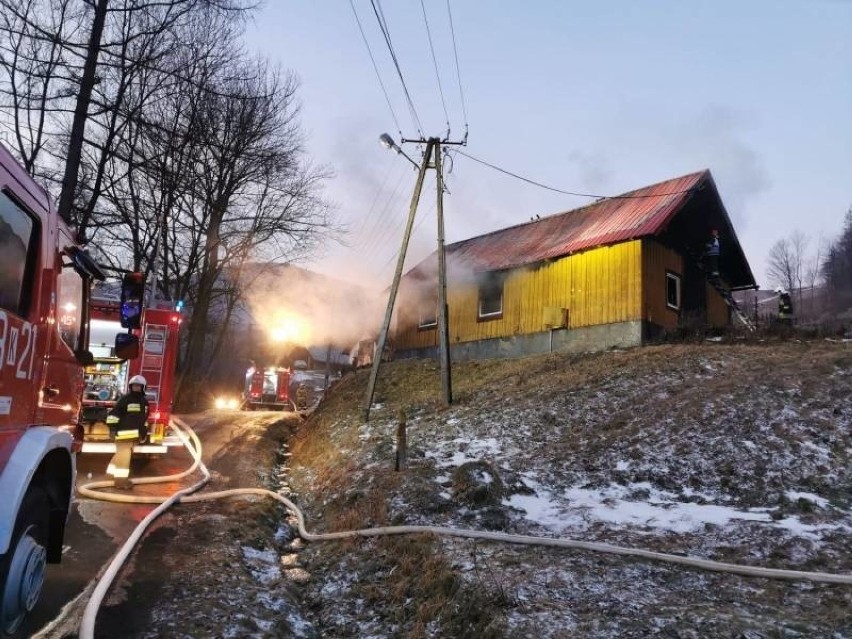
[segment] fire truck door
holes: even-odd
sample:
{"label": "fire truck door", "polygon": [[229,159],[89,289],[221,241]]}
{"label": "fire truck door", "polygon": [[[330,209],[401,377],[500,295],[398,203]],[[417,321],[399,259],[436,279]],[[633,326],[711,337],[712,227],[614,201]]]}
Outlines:
{"label": "fire truck door", "polygon": [[[83,372],[73,353],[84,347],[81,343],[82,331],[83,279],[71,266],[62,266],[62,257],[57,257],[56,267],[58,270],[56,303],[53,309],[57,334],[48,336],[47,342],[48,354],[41,382],[39,408],[45,420],[55,423],[66,421],[77,411],[81,399],[76,392],[82,388]],[[36,327],[32,326],[28,332],[25,326],[19,338],[22,342],[17,349],[35,349]],[[63,235],[63,240],[71,244],[71,240]]]}

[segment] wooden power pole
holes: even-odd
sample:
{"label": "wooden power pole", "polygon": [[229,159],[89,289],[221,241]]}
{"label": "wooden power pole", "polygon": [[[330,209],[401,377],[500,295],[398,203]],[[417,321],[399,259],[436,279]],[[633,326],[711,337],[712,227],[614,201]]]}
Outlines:
{"label": "wooden power pole", "polygon": [[443,200],[444,187],[442,178],[441,155],[441,143],[437,139],[434,149],[435,156],[434,165],[436,170],[437,196],[438,288],[438,335],[442,393],[445,406],[452,404],[452,390],[449,339],[449,328],[448,313],[445,240],[444,229]]}
{"label": "wooden power pole", "polygon": [[[418,169],[418,176],[410,206],[409,214],[398,258],[384,319],[377,344],[363,407],[363,419],[368,422],[382,357],[385,346],[415,217],[427,168],[435,168],[437,175],[438,291],[438,334],[442,392],[444,404],[448,406],[452,403],[451,364],[450,360],[448,308],[446,280],[446,261],[443,206],[443,195],[444,189],[441,162],[441,145],[449,143],[434,137],[427,140],[422,162]],[[422,142],[422,140],[403,140],[407,142],[413,141]],[[397,152],[402,152],[396,147]]]}

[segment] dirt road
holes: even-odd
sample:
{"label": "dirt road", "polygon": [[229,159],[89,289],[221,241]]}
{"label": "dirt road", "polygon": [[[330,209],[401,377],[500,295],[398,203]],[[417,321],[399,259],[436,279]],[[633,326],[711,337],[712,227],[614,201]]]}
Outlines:
{"label": "dirt road", "polygon": [[[38,637],[62,639],[75,636],[80,616],[90,593],[92,584],[108,561],[137,525],[154,507],[147,505],[128,505],[77,498],[67,529],[65,551],[62,564],[50,567],[41,601],[15,637]],[[183,515],[167,514],[154,524],[122,574],[121,582],[113,590],[98,620],[97,634],[104,637],[136,637],[148,627],[154,603],[149,595],[158,590],[157,578],[167,578],[165,555],[175,543],[175,524]],[[267,425],[282,419],[282,413],[220,414],[187,415],[186,419],[197,431],[204,447],[204,459],[213,473],[217,488],[258,485],[257,472],[260,466],[250,461],[256,454],[267,454],[265,450],[245,450],[255,444]],[[135,459],[132,474],[137,477],[170,475],[182,471],[192,463],[190,455],[183,448],[172,448],[167,455],[152,459]],[[82,454],[78,456],[78,485],[107,478],[105,471],[110,455]],[[168,495],[198,479],[191,478],[178,482],[134,487],[134,495]],[[193,508],[213,514],[222,504]],[[146,581],[139,594],[134,581],[140,578]],[[299,422],[297,417],[285,415],[284,424]],[[273,443],[268,453],[275,456],[278,445]],[[191,509],[181,507],[180,513]]]}

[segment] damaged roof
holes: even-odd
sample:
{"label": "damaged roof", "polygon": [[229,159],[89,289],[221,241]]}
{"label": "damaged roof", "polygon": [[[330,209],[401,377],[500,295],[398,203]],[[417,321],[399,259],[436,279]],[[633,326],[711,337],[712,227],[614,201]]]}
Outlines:
{"label": "damaged roof", "polygon": [[[728,262],[735,274],[733,285],[740,287],[754,285],[754,280],[709,170],[703,170],[628,192],[621,195],[601,199],[589,205],[516,225],[447,245],[447,254],[454,262],[463,264],[477,272],[505,270],[560,257],[581,251],[640,238],[665,234],[676,216],[692,201],[700,200],[700,204],[690,207],[688,224],[679,223],[680,236],[688,226],[689,243],[701,248],[712,228],[718,228],[726,245]],[[436,257],[434,253],[409,273],[415,276],[428,272]]]}

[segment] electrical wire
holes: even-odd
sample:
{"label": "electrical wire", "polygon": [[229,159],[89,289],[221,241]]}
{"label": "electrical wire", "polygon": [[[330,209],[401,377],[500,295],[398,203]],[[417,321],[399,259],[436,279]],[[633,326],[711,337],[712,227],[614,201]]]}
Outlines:
{"label": "electrical wire", "polygon": [[[435,200],[430,206],[430,207],[426,214],[420,216],[420,219],[416,221],[416,222],[412,229],[412,235],[416,232],[426,219],[429,219],[437,207],[437,201]],[[379,274],[394,260],[398,259],[400,249],[398,249],[378,268]]]}
{"label": "electrical wire", "polygon": [[354,230],[354,233],[357,237],[363,231],[371,218],[381,195],[385,188],[392,172],[396,165],[393,158],[388,159],[388,165],[387,170],[381,184],[377,190],[373,199],[370,207],[366,215],[362,216],[359,220]]}
{"label": "electrical wire", "polygon": [[405,214],[395,218],[388,223],[382,231],[381,234],[376,236],[376,240],[373,244],[372,249],[369,254],[374,254],[380,250],[385,245],[396,237],[407,221],[408,214],[406,212]]}
{"label": "electrical wire", "polygon": [[392,207],[396,202],[406,176],[408,172],[402,172],[392,193],[390,193],[380,214],[378,215],[369,231],[363,234],[367,239],[363,242],[363,252],[368,255],[372,254],[385,241],[393,220],[390,216]]}
{"label": "electrical wire", "polygon": [[[376,245],[376,249],[397,237],[400,230],[404,228],[408,218],[408,214],[404,215],[397,219],[395,223],[387,228],[386,232],[382,234],[381,239]],[[434,198],[430,207],[428,213],[420,216],[412,230],[412,234],[437,207],[437,198]],[[381,271],[394,259],[398,256],[398,250],[378,269]],[[422,192],[421,197],[420,201],[422,201]]]}
{"label": "electrical wire", "polygon": [[447,129],[447,139],[449,139],[450,133],[450,122],[440,76],[439,70],[432,37],[425,6],[424,0],[420,0],[428,40],[432,58],[442,105],[446,121]]}
{"label": "electrical wire", "polygon": [[600,199],[641,199],[661,197],[690,193],[695,191],[695,187],[688,189],[663,193],[636,195],[620,195],[612,196],[568,191],[549,186],[517,174],[466,153],[460,149],[456,148],[455,152],[474,161],[497,171],[538,187],[555,192],[567,195]]}
{"label": "electrical wire", "polygon": [[374,69],[389,109],[396,127],[402,137],[402,130],[397,117],[393,108],[386,88],[383,81],[361,22],[354,4],[354,0],[350,0],[350,4],[363,40],[366,47]]}
{"label": "electrical wire", "polygon": [[373,10],[389,51],[404,91],[412,119],[417,129],[419,135],[423,138],[422,126],[406,83],[394,48],[392,43],[388,26],[381,9],[380,0],[370,0]]}
{"label": "electrical wire", "polygon": [[456,71],[463,115],[465,127],[464,143],[466,144],[468,136],[468,119],[464,95],[460,73],[457,45],[451,8],[450,4],[450,0],[447,0],[447,8],[452,38]]}

